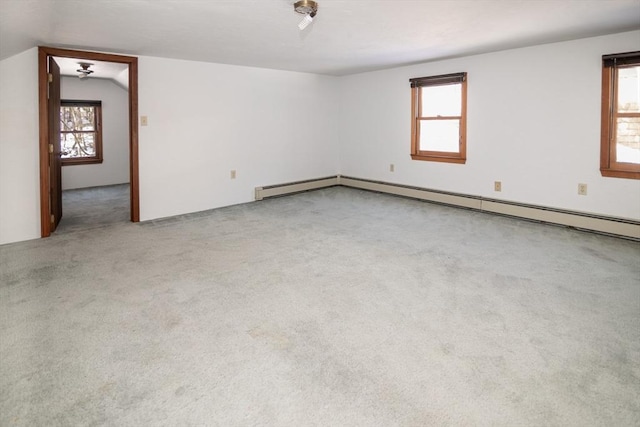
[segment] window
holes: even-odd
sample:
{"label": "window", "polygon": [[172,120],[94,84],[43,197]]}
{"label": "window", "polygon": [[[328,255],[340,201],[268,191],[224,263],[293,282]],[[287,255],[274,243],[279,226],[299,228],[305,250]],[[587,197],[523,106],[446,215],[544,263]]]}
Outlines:
{"label": "window", "polygon": [[602,85],[601,154],[601,165],[600,169],[603,176],[636,179],[640,179],[640,51],[620,54],[608,55],[603,56]]}
{"label": "window", "polygon": [[62,165],[70,165],[102,163],[101,107],[101,101],[86,101],[62,100],[60,112],[60,136],[62,157]]}
{"label": "window", "polygon": [[410,79],[412,104],[411,153],[412,159],[455,163],[466,163],[466,73],[451,74]]}

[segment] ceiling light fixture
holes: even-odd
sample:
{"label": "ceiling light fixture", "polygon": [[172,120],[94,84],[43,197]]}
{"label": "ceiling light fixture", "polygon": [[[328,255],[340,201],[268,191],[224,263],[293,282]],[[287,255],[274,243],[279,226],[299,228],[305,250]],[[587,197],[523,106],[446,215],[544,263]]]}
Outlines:
{"label": "ceiling light fixture", "polygon": [[299,30],[304,30],[308,25],[312,23],[314,18],[316,15],[318,10],[318,6],[317,2],[310,0],[301,0],[294,3],[294,8],[295,12],[305,15],[301,22],[298,24]]}
{"label": "ceiling light fixture", "polygon": [[80,74],[77,76],[81,79],[82,79],[87,77],[95,71],[89,70],[89,67],[94,64],[89,63],[85,63],[81,62],[82,63],[77,63],[79,64],[81,68],[76,70]]}

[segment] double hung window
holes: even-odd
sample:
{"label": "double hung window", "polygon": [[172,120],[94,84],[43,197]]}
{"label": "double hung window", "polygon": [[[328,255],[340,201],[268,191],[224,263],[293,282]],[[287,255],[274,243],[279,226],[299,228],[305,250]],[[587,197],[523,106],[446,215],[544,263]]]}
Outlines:
{"label": "double hung window", "polygon": [[601,160],[600,168],[602,176],[623,178],[640,179],[640,52],[625,53],[603,56],[602,83],[601,144]]}
{"label": "double hung window", "polygon": [[466,163],[466,101],[467,73],[461,73],[451,74],[410,79],[412,104],[411,151],[411,157],[415,160],[421,160],[456,163]]}
{"label": "double hung window", "polygon": [[62,157],[62,165],[90,164],[93,163],[102,163],[101,106],[101,101],[82,101],[62,100],[60,112],[60,136]]}

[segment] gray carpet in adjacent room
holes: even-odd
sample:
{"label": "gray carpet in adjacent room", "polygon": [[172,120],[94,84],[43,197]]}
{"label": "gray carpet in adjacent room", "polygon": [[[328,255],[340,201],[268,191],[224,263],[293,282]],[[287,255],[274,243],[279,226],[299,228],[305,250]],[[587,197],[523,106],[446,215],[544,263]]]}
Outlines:
{"label": "gray carpet in adjacent room", "polygon": [[637,242],[339,187],[142,224],[122,223],[55,235],[51,238],[1,246],[0,327],[0,426],[150,425],[283,426],[634,426],[640,425],[640,246]]}
{"label": "gray carpet in adjacent room", "polygon": [[63,216],[56,231],[57,234],[100,227],[117,223],[130,222],[130,211],[129,184],[118,184],[106,186],[67,190],[63,191]]}

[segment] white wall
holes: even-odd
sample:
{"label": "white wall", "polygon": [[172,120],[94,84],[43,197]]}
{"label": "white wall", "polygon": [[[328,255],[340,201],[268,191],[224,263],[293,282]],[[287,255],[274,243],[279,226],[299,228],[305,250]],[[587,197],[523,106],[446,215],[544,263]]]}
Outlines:
{"label": "white wall", "polygon": [[129,119],[128,92],[111,80],[91,78],[81,79],[74,77],[61,77],[61,98],[75,100],[97,100],[102,101],[102,109],[103,163],[99,164],[79,165],[62,166],[62,190],[125,183],[129,182]]}
{"label": "white wall", "polygon": [[[603,54],[640,50],[640,31],[626,33],[518,49],[349,76],[340,79],[340,170],[343,175],[379,180],[467,194],[640,220],[640,180],[601,177],[599,172],[600,134],[601,60]],[[410,160],[410,78],[464,71],[468,72],[467,164],[463,165]],[[578,182],[588,184],[588,196],[577,195]],[[502,192],[493,192],[493,181],[502,181]],[[388,171],[391,163],[395,163],[395,172]]]}
{"label": "white wall", "polygon": [[[148,116],[148,126],[140,128],[140,193],[141,219],[145,220],[252,201],[255,187],[337,174],[336,78],[300,73],[148,57],[140,57],[139,62],[139,114]],[[237,170],[237,179],[230,180],[230,170]]]}
{"label": "white wall", "polygon": [[40,237],[39,164],[38,140],[39,136],[38,116],[37,48],[33,48],[0,62],[0,244]]}

